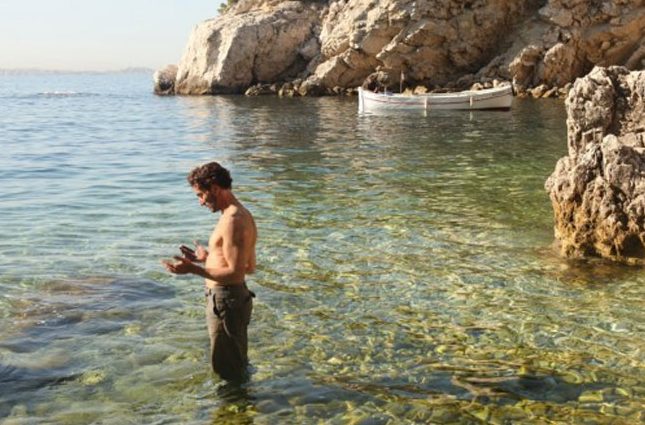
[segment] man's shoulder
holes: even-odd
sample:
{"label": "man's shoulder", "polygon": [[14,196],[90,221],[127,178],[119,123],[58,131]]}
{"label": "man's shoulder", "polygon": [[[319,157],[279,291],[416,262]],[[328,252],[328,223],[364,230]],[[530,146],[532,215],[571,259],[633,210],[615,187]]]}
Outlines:
{"label": "man's shoulder", "polygon": [[243,208],[237,207],[233,209],[227,211],[221,216],[220,221],[223,225],[243,226],[247,224],[252,219],[250,213]]}
{"label": "man's shoulder", "polygon": [[249,210],[241,204],[237,205],[233,205],[226,211],[224,215],[228,215],[232,218],[239,219],[243,219],[252,218],[252,216]]}

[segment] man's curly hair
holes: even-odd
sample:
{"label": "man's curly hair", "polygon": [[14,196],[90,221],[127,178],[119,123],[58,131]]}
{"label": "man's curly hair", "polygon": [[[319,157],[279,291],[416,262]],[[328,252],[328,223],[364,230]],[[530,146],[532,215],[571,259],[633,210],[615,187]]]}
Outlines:
{"label": "man's curly hair", "polygon": [[231,189],[232,185],[232,179],[228,170],[216,162],[211,162],[194,168],[188,175],[187,180],[191,186],[195,186],[202,190],[209,190],[213,184],[215,184],[224,189]]}

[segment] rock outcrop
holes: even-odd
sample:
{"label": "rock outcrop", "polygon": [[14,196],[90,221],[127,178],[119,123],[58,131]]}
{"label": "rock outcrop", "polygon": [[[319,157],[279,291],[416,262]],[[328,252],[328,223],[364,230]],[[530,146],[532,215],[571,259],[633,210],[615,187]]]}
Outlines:
{"label": "rock outcrop", "polygon": [[153,76],[154,86],[154,90],[155,94],[160,95],[167,95],[175,93],[175,84],[178,67],[175,65],[168,65],[161,69],[156,71]]}
{"label": "rock outcrop", "polygon": [[287,81],[294,78],[305,69],[308,63],[317,52],[316,29],[319,21],[320,5],[297,1],[262,3],[251,9],[252,1],[238,3],[236,9],[218,18],[203,22],[194,29],[183,57],[178,67],[176,89],[177,94],[187,94],[243,93],[250,86],[260,83],[269,83],[277,81]]}
{"label": "rock outcrop", "polygon": [[199,24],[194,30],[178,68],[175,91],[180,94],[242,93],[250,87],[257,86],[251,93],[264,93],[272,83],[291,84],[286,93],[307,94],[336,93],[359,86],[371,75],[386,75],[392,88],[398,88],[402,75],[407,85],[423,85],[431,89],[439,87],[465,88],[475,83],[490,82],[494,79],[513,81],[516,93],[538,96],[564,95],[575,78],[585,75],[595,65],[623,65],[635,70],[645,67],[645,0],[525,0],[346,0],[320,1],[240,0],[223,15]]}
{"label": "rock outcrop", "polygon": [[645,264],[645,71],[630,72],[624,67],[596,67],[585,77],[576,81],[566,100],[568,137],[568,156],[560,159],[545,186],[550,195],[554,211],[555,223],[555,235],[563,255],[574,258],[596,256],[631,264]]}

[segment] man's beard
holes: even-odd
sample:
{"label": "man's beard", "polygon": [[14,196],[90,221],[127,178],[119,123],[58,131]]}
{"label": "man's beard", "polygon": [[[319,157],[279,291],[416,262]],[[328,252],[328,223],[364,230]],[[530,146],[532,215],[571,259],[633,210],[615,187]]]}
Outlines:
{"label": "man's beard", "polygon": [[206,203],[207,207],[212,211],[210,212],[216,212],[218,211],[217,206],[217,197],[214,195],[210,195],[212,196],[212,200],[209,198]]}

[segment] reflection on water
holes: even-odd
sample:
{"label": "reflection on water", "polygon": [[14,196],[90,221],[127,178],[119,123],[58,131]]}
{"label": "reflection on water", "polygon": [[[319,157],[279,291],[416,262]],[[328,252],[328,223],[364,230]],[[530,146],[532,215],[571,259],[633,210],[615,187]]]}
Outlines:
{"label": "reflection on water", "polygon": [[[354,98],[293,99],[228,97],[160,98],[136,90],[130,98],[103,96],[41,96],[35,104],[22,94],[16,101],[13,122],[0,113],[0,123],[8,134],[21,134],[20,142],[8,142],[0,173],[4,183],[0,213],[0,325],[0,414],[11,423],[158,423],[495,423],[635,423],[641,421],[645,390],[643,370],[643,279],[641,270],[600,262],[567,262],[554,255],[551,208],[542,184],[566,149],[562,104],[517,100],[512,111],[439,111],[428,116],[358,116]],[[259,271],[248,283],[258,295],[250,331],[251,381],[238,386],[221,382],[209,372],[200,281],[166,276],[157,262],[184,243],[207,236],[215,217],[200,209],[185,182],[185,172],[197,163],[216,158],[232,168],[235,191],[254,213],[260,230]],[[43,114],[43,122],[27,123],[38,108],[55,108],[58,102],[68,102],[58,115]],[[38,90],[86,92],[76,87],[54,86]]]}

